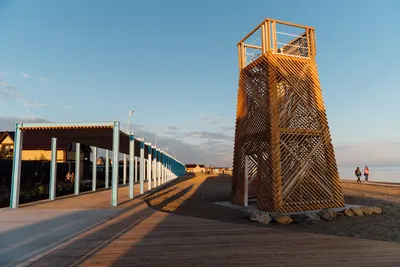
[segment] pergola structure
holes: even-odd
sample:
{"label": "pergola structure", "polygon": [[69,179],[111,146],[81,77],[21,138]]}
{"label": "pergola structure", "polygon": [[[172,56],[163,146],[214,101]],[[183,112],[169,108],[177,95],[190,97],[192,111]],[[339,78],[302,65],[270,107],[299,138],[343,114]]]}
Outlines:
{"label": "pergola structure", "polygon": [[[10,208],[18,208],[19,204],[19,195],[21,175],[21,157],[23,140],[23,136],[34,131],[51,139],[51,150],[52,148],[50,170],[49,199],[54,200],[56,196],[57,146],[57,139],[62,139],[71,142],[76,143],[76,152],[75,161],[80,163],[80,144],[86,144],[94,147],[93,154],[92,190],[96,192],[96,181],[97,169],[96,164],[97,152],[97,148],[101,148],[106,150],[106,178],[106,183],[105,187],[108,188],[109,172],[109,152],[112,151],[112,155],[111,204],[114,207],[118,205],[118,185],[119,153],[129,155],[129,196],[132,200],[134,196],[134,181],[137,181],[138,160],[140,160],[139,170],[140,194],[144,193],[144,181],[146,175],[148,182],[148,191],[152,188],[152,180],[155,187],[185,174],[185,165],[167,153],[153,146],[149,143],[145,143],[143,138],[135,138],[133,131],[128,134],[120,130],[120,121],[113,121],[111,122],[77,123],[17,123],[16,127],[14,143],[14,156],[12,174],[12,183]],[[75,164],[75,186],[74,191],[75,195],[79,195],[80,173],[80,164]],[[126,181],[126,171],[124,171],[124,181]]]}
{"label": "pergola structure", "polygon": [[341,189],[340,182],[318,75],[316,60],[315,30],[311,27],[270,19],[266,19],[238,43],[239,70],[240,70],[237,106],[232,187],[232,202],[241,205],[248,205],[249,198],[255,198],[259,209],[271,212],[291,212],[344,206],[344,199]]}

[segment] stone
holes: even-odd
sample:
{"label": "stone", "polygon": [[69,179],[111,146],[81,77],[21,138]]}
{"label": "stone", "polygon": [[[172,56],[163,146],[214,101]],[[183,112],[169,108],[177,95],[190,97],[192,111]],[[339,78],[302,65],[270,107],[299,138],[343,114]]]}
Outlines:
{"label": "stone", "polygon": [[362,210],[363,214],[368,216],[372,215],[374,211],[371,207],[364,206],[360,208]]}
{"label": "stone", "polygon": [[331,209],[327,208],[328,209],[324,209],[319,212],[319,216],[324,220],[330,220],[328,221],[335,219],[337,215],[336,212]]}
{"label": "stone", "polygon": [[274,220],[278,217],[282,215],[280,213],[270,212],[269,214],[272,219]]}
{"label": "stone", "polygon": [[343,212],[345,216],[351,217],[355,215],[350,209],[345,209]]}
{"label": "stone", "polygon": [[381,214],[382,213],[382,209],[379,207],[371,207],[372,211],[373,209],[373,214]]}
{"label": "stone", "polygon": [[264,224],[269,224],[272,220],[272,219],[267,212],[263,212],[263,211],[256,210],[251,214],[250,219],[251,221],[255,221]]}
{"label": "stone", "polygon": [[313,225],[314,224],[319,223],[321,218],[320,217],[318,214],[314,213],[307,212],[305,213],[304,214],[304,222],[307,224]]}
{"label": "stone", "polygon": [[360,208],[356,207],[351,207],[350,210],[357,216],[363,216],[363,212]]}
{"label": "stone", "polygon": [[282,224],[289,224],[293,222],[293,221],[290,216],[282,215],[277,217],[276,216],[275,220],[277,223]]}
{"label": "stone", "polygon": [[293,214],[292,213],[291,218],[295,224],[304,225],[305,223],[304,218],[305,220],[304,214]]}
{"label": "stone", "polygon": [[307,212],[303,213],[297,214],[291,214],[290,216],[294,223],[300,225],[313,225],[320,222],[320,218],[318,214]]}
{"label": "stone", "polygon": [[337,212],[337,217],[341,217],[346,215],[342,212]]}
{"label": "stone", "polygon": [[253,207],[251,207],[247,206],[249,207],[244,207],[243,212],[243,216],[246,218],[250,218],[253,212],[257,210]]}

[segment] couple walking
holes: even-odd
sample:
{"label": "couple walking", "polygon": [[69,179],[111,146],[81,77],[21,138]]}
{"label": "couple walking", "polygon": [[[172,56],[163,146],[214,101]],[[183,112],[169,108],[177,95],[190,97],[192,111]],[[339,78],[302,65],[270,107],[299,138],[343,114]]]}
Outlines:
{"label": "couple walking", "polygon": [[[360,182],[361,184],[361,180],[360,179],[362,174],[360,169],[358,166],[356,170],[355,169],[355,174],[357,177],[357,183]],[[365,184],[368,180],[369,172],[369,170],[368,166],[365,166],[364,170]]]}

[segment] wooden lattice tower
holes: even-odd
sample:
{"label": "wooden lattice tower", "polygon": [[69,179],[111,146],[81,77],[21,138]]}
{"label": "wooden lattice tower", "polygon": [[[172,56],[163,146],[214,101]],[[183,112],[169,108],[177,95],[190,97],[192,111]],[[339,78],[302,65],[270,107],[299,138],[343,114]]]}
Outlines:
{"label": "wooden lattice tower", "polygon": [[232,203],[246,206],[249,197],[256,197],[258,208],[265,211],[282,212],[311,210],[332,207],[344,207],[344,202],[321,90],[315,58],[316,54],[315,33],[314,28],[270,19],[266,19],[238,43],[240,72],[237,107],[232,188]]}

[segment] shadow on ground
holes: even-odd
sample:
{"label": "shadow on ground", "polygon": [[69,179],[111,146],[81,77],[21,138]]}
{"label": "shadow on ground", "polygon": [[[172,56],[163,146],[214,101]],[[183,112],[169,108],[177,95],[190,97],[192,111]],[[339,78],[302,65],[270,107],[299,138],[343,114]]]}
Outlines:
{"label": "shadow on ground", "polygon": [[[129,202],[123,213],[107,222],[85,233],[30,266],[38,266],[119,266],[243,266],[247,265],[258,266],[265,266],[266,260],[270,266],[286,266],[295,264],[297,266],[321,266],[322,260],[330,266],[363,266],[374,262],[377,267],[383,258],[387,266],[399,266],[400,260],[393,251],[400,249],[400,245],[386,242],[374,243],[365,240],[330,237],[305,233],[304,228],[299,228],[302,233],[290,231],[280,231],[277,225],[264,226],[249,222],[240,212],[213,204],[216,201],[225,201],[229,199],[231,177],[227,175],[209,176],[202,176],[181,178],[174,181],[157,191],[150,192],[144,199],[156,209],[148,207],[141,197]],[[361,251],[364,257],[337,257],[345,253],[356,255]],[[157,209],[168,212],[158,212]],[[262,226],[256,228],[250,225]],[[212,219],[205,220],[199,218]]]}
{"label": "shadow on ground", "polygon": [[355,193],[344,188],[345,198],[346,203],[361,205],[380,206],[383,210],[383,214],[380,215],[359,217],[339,217],[333,221],[323,221],[314,225],[279,225],[275,224],[265,225],[249,221],[247,217],[241,212],[214,204],[213,202],[222,201],[230,201],[231,175],[217,175],[213,176],[199,175],[176,184],[172,183],[165,188],[153,194],[150,198],[145,198],[148,205],[158,210],[176,214],[220,221],[251,225],[261,227],[267,227],[277,229],[285,229],[296,231],[370,239],[396,242],[400,242],[400,228],[397,223],[400,219],[400,212],[399,199],[387,193],[377,191],[373,186],[362,188],[362,191]]}

